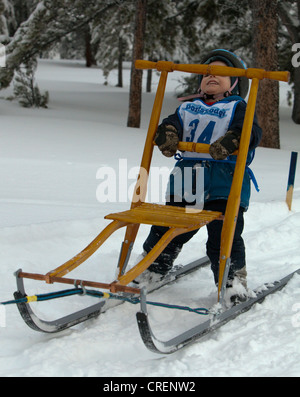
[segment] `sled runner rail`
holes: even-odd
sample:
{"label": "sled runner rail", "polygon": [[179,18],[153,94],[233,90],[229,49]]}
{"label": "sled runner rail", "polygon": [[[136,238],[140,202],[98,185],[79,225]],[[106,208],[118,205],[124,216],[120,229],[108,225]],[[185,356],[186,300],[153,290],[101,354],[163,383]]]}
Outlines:
{"label": "sled runner rail", "polygon": [[300,268],[287,276],[279,280],[272,283],[266,284],[254,291],[255,296],[222,312],[215,314],[211,314],[211,318],[167,341],[162,341],[156,338],[151,328],[147,311],[146,303],[146,296],[144,291],[142,291],[141,300],[141,311],[136,314],[137,321],[141,337],[146,347],[153,352],[161,354],[170,354],[202,338],[206,335],[214,331],[243,313],[244,313],[250,310],[255,303],[260,303],[269,295],[281,290],[292,278],[296,274],[300,275]]}
{"label": "sled runner rail", "polygon": [[[25,323],[33,330],[45,333],[57,333],[93,318],[99,317],[101,310],[105,303],[103,300],[102,302],[98,303],[86,308],[55,320],[53,321],[46,321],[39,318],[32,310],[30,304],[26,303],[17,303],[18,309]],[[16,300],[23,298],[27,296],[25,291],[23,279],[24,278],[20,277],[22,271],[18,270],[16,273],[17,286],[18,290],[13,294]]]}

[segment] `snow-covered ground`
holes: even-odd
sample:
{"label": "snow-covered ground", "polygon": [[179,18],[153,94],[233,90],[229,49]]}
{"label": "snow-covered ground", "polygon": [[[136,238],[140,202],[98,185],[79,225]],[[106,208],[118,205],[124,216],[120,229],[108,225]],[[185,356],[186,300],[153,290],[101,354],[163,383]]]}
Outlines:
{"label": "snow-covered ground", "polygon": [[[143,95],[142,125],[140,129],[127,128],[129,67],[124,71],[125,88],[115,88],[116,73],[111,74],[108,85],[103,85],[104,79],[99,68],[86,69],[82,62],[42,60],[39,64],[37,76],[41,88],[50,90],[49,109],[23,109],[17,103],[4,100],[11,90],[0,91],[0,237],[1,245],[0,268],[0,302],[11,299],[16,286],[13,272],[19,268],[29,272],[45,273],[68,260],[84,248],[108,224],[104,219],[105,214],[129,208],[129,201],[124,202],[125,188],[134,182],[132,168],[139,165],[154,96],[154,93]],[[300,376],[300,276],[295,276],[285,288],[205,339],[168,356],[159,356],[147,350],[140,339],[135,317],[138,307],[126,303],[107,312],[99,318],[52,336],[36,333],[24,324],[15,306],[0,307],[0,376],[56,376],[139,377],[266,376]],[[291,109],[286,106],[285,85],[281,83],[281,150],[258,148],[252,168],[260,186],[259,194],[253,189],[251,205],[247,213],[244,235],[247,251],[248,285],[252,288],[282,277],[300,267],[300,163],[297,171],[292,211],[288,210],[285,199],[291,150],[300,152],[300,129],[291,120]],[[204,269],[151,295],[152,300],[195,307],[212,305],[216,298],[212,275],[209,269]],[[72,277],[107,282],[113,281],[120,246],[123,236],[123,230],[114,235],[91,258],[72,273]],[[150,307],[151,322],[158,337],[167,338],[201,319],[195,314]],[[99,203],[96,194],[101,182],[99,170],[115,170],[116,179],[119,174],[119,164],[127,165],[128,177],[121,193],[122,201]],[[95,302],[93,298],[73,297],[62,300],[35,304],[37,312],[45,318],[52,319]],[[202,229],[185,247],[177,262],[184,264],[205,254],[206,230]],[[178,83],[176,73],[170,74],[162,115],[170,114],[178,105],[173,93]],[[64,289],[61,285],[50,286],[29,280],[25,283],[29,294]],[[138,256],[148,231],[148,227],[142,227],[133,250],[132,261]],[[155,151],[152,166],[172,168],[173,160],[165,158]],[[155,74],[153,91],[158,79]],[[164,184],[158,190],[163,193]]]}

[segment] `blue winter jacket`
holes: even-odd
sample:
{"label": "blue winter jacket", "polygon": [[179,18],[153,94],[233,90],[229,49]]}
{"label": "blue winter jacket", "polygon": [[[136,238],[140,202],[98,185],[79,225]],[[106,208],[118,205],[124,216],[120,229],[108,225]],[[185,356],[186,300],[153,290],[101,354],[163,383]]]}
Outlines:
{"label": "blue winter jacket", "polygon": [[[235,166],[236,156],[231,155],[226,159],[230,162],[202,159],[180,159],[176,164],[174,170],[181,170],[182,174],[182,178],[184,178],[184,168],[190,168],[193,175],[193,193],[195,189],[196,180],[195,176],[197,167],[204,167],[204,202],[222,199],[227,200],[229,195]],[[246,103],[241,97],[235,96],[231,96],[221,101],[239,101],[236,107],[228,129],[232,131],[242,131],[246,108]],[[254,118],[247,162],[248,167],[254,156],[255,148],[258,146],[262,136],[262,131],[258,124],[256,116]],[[241,205],[245,210],[249,207],[250,193],[250,180],[251,170],[246,168],[241,195]],[[182,140],[183,132],[183,127],[181,119],[178,112],[179,107],[175,113],[162,120],[162,124],[172,125],[177,129],[180,141]],[[176,195],[177,197],[178,193],[174,187],[174,178],[170,177],[167,193],[167,197]],[[186,193],[184,190],[185,185],[183,181],[181,195],[184,199]]]}

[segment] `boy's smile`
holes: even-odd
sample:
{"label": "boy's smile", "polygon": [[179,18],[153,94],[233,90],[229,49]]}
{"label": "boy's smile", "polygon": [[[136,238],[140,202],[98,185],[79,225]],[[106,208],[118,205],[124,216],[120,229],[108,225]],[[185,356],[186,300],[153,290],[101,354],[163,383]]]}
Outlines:
{"label": "boy's smile", "polygon": [[214,80],[212,76],[208,76],[211,77],[211,78],[212,79],[208,80],[207,85],[219,85],[219,84],[215,79]]}

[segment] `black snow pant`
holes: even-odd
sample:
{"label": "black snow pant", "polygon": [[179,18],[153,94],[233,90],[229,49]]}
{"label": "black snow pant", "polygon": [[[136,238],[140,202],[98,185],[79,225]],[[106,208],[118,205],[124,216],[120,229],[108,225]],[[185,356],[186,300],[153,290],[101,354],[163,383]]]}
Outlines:
{"label": "black snow pant", "polygon": [[[149,270],[161,274],[166,274],[172,268],[174,260],[177,258],[184,244],[188,242],[199,230],[200,229],[180,235],[174,238],[149,268]],[[244,208],[240,207],[238,215],[231,253],[231,266],[229,272],[228,278],[232,279],[236,271],[246,267],[245,252],[245,247],[242,235],[244,224]],[[218,284],[219,262],[221,239],[221,234],[223,223],[222,221],[217,220],[212,222],[207,225],[208,238],[206,245],[207,255],[211,262],[211,267],[214,277],[215,283]],[[156,244],[169,228],[158,226],[152,226],[151,230],[143,246],[144,250],[148,253]],[[204,209],[214,211],[225,213],[227,202],[226,200],[215,200],[204,204]],[[186,207],[185,201],[178,203],[171,200],[165,204],[170,205]]]}

